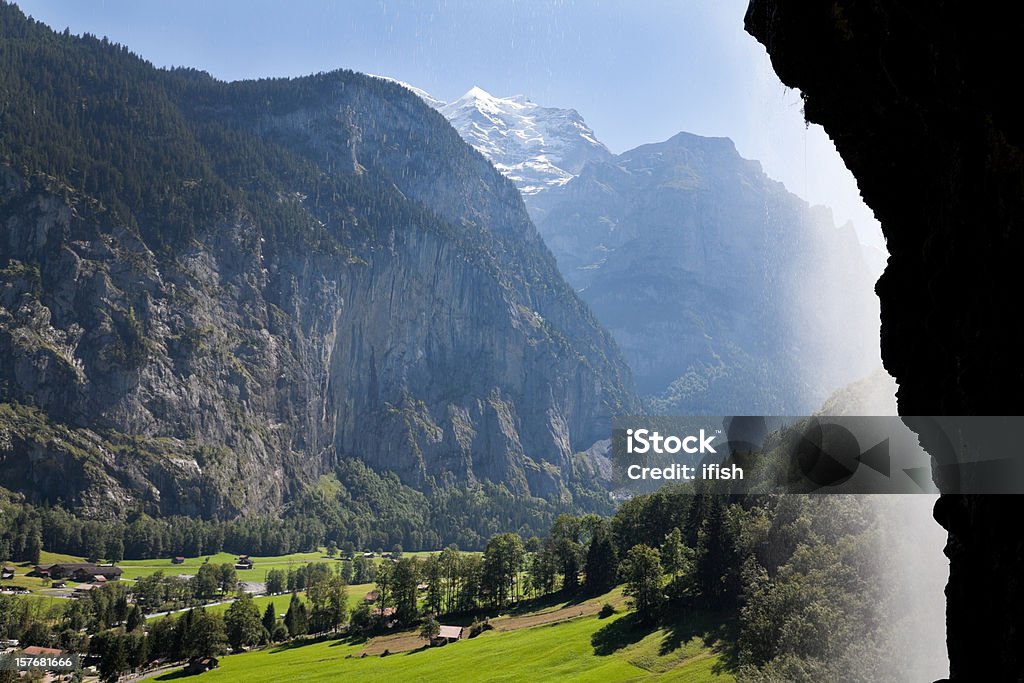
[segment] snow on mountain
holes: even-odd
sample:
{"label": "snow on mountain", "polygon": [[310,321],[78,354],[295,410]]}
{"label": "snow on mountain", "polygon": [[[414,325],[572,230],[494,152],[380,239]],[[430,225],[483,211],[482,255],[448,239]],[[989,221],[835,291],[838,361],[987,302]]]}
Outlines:
{"label": "snow on mountain", "polygon": [[563,185],[578,174],[587,160],[611,158],[611,154],[575,110],[543,107],[520,95],[504,98],[496,97],[475,86],[460,98],[439,108],[464,138],[494,163],[497,169],[514,181],[524,195],[532,195],[551,187]]}
{"label": "snow on mountain", "polygon": [[373,74],[366,74],[376,78],[394,83],[411,91],[423,100],[430,106],[435,109],[439,109],[445,105],[445,102],[434,97],[424,90],[403,81],[389,77]]}
{"label": "snow on mountain", "polygon": [[446,116],[462,137],[492,162],[498,170],[512,180],[524,196],[529,197],[550,188],[562,186],[577,175],[587,161],[611,159],[612,154],[596,137],[576,110],[544,107],[533,102],[523,95],[502,98],[494,96],[475,85],[457,100],[446,104],[420,89],[400,81],[395,81],[417,94],[423,100]]}

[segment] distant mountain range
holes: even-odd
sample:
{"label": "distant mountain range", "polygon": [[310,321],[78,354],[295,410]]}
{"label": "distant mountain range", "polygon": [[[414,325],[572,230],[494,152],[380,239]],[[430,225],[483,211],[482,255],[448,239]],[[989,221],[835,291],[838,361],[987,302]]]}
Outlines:
{"label": "distant mountain range", "polygon": [[884,255],[861,246],[851,224],[836,228],[829,210],[809,205],[766,176],[757,162],[741,158],[730,140],[681,133],[662,143],[645,145],[616,156],[609,152],[575,110],[542,107],[521,96],[500,98],[475,86],[455,102],[445,103],[418,89],[417,93],[448,118],[457,131],[519,187],[531,216],[557,260],[562,273],[615,338],[631,366],[650,411],[725,414],[796,414],[814,411],[833,390],[868,373],[878,366],[877,331],[878,310],[872,283],[884,263]]}

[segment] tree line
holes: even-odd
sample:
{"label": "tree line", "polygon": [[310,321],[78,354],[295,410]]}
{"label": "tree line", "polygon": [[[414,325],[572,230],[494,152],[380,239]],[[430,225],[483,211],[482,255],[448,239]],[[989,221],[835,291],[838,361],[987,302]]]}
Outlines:
{"label": "tree line", "polygon": [[[511,528],[524,537],[542,534],[559,514],[574,509],[568,505],[513,496],[503,485],[486,484],[480,489],[441,489],[425,494],[404,486],[394,474],[374,472],[363,463],[348,460],[338,465],[339,493],[327,494],[313,486],[297,498],[281,516],[249,516],[230,519],[200,519],[182,516],[154,517],[138,511],[125,519],[85,519],[57,505],[31,505],[0,489],[0,561],[38,562],[42,549],[89,558],[116,562],[126,559],[145,559],[180,555],[194,557],[224,552],[269,556],[311,551],[320,547],[389,548],[396,544],[413,551],[426,551],[453,544],[468,550],[483,550],[491,536]],[[348,490],[366,491],[356,498]],[[595,505],[596,512],[607,511]]]}
{"label": "tree line", "polygon": [[[349,637],[365,637],[393,626],[416,627],[429,634],[439,617],[491,614],[548,594],[600,595],[621,583],[638,629],[651,629],[693,612],[710,614],[729,626],[729,655],[742,680],[825,680],[858,670],[865,680],[885,680],[870,671],[872,659],[855,656],[868,645],[877,653],[888,652],[881,626],[886,586],[868,579],[877,528],[877,511],[855,497],[763,496],[729,497],[678,485],[624,502],[612,517],[559,515],[543,538],[508,532],[493,535],[482,552],[464,552],[453,546],[420,558],[396,551],[377,562],[357,555],[345,561],[323,562],[267,573],[267,591],[282,594],[288,605],[282,619],[272,604],[260,614],[249,596],[241,594],[222,617],[197,607],[178,617],[163,618],[147,627],[140,615],[153,608],[174,604],[173,580],[156,574],[132,586],[113,585],[91,592],[85,600],[70,603],[63,614],[39,616],[24,603],[14,609],[11,597],[0,614],[14,615],[0,622],[0,637],[20,638],[21,642],[83,650],[82,638],[88,637],[88,651],[112,661],[107,670],[125,671],[146,657],[181,660],[292,639],[344,631]],[[231,572],[208,564],[194,580],[193,596],[218,596],[233,590]],[[348,584],[372,576],[374,591],[350,610],[348,606]]]}

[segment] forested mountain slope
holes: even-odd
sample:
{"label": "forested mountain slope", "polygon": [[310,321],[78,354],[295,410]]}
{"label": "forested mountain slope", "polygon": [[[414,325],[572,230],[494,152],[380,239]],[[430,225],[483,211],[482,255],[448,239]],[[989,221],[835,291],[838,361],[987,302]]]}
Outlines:
{"label": "forested mountain slope", "polygon": [[458,136],[442,116],[399,85],[343,70],[297,79],[223,83],[195,70],[160,70],[107,40],[54,33],[10,5],[0,5],[0,476],[4,485],[38,504],[61,504],[96,517],[141,512],[219,517],[278,510],[323,476],[354,469],[340,463],[360,460],[374,472],[394,472],[404,487],[426,492],[486,485],[516,496],[566,505],[596,489],[594,464],[576,454],[607,435],[606,417],[634,409],[628,370],[610,338],[560,276],[552,257],[528,217],[516,188]]}

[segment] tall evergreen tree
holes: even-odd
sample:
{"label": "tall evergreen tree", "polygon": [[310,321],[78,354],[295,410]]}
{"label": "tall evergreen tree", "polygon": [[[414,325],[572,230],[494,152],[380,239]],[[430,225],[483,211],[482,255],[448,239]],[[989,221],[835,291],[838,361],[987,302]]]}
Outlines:
{"label": "tall evergreen tree", "polygon": [[618,571],[618,560],[617,551],[610,532],[605,524],[600,524],[594,529],[588,549],[585,564],[585,586],[588,591],[595,594],[603,592],[615,585]]}
{"label": "tall evergreen tree", "polygon": [[277,623],[278,618],[275,609],[274,602],[269,602],[263,614],[261,621],[262,625],[268,634],[272,634]]}
{"label": "tall evergreen tree", "polygon": [[288,630],[289,636],[293,638],[308,633],[308,618],[307,611],[305,606],[296,593],[292,593],[289,606],[284,621],[285,625]]}
{"label": "tall evergreen tree", "polygon": [[684,553],[684,547],[682,543],[682,534],[678,527],[672,530],[665,538],[660,551],[662,563],[666,573],[673,575],[679,572],[683,567]]}

